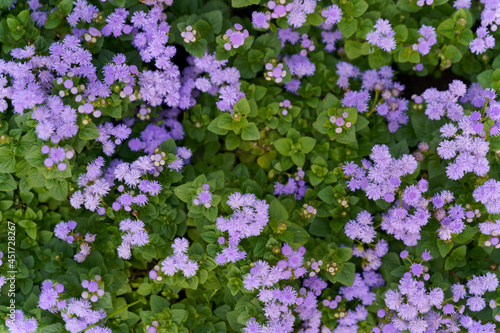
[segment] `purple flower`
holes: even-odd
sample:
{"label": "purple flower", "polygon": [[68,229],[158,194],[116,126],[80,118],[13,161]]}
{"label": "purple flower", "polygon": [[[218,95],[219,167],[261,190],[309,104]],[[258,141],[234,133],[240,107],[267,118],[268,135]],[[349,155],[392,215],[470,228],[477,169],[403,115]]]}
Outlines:
{"label": "purple flower", "polygon": [[374,25],[375,30],[370,32],[366,35],[366,40],[371,44],[379,47],[385,51],[390,52],[396,48],[396,42],[394,38],[395,34],[390,23],[388,19],[378,19],[376,22],[375,27]]}

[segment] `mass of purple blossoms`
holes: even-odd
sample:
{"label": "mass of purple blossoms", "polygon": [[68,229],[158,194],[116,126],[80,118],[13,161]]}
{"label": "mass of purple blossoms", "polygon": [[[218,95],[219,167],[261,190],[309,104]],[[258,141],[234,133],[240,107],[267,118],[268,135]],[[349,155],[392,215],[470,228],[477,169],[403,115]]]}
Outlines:
{"label": "mass of purple blossoms", "polygon": [[[246,257],[246,252],[241,250],[238,246],[242,239],[259,235],[267,224],[269,220],[268,210],[269,206],[266,201],[257,199],[255,195],[251,193],[243,194],[237,192],[230,195],[226,203],[233,210],[233,214],[228,217],[219,216],[216,221],[216,226],[219,231],[228,233],[227,244],[215,258],[217,265],[223,265],[229,262],[235,262]],[[226,244],[225,240],[222,244]]]}

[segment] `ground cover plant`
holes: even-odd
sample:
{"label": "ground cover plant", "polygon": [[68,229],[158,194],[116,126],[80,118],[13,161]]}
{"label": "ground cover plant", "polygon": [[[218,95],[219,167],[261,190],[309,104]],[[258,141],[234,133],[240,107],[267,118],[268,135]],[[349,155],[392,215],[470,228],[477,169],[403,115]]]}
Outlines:
{"label": "ground cover plant", "polygon": [[499,46],[500,0],[125,0],[0,0],[0,317],[0,332],[85,332],[92,333],[125,332],[277,332],[411,332],[498,332],[500,328],[498,265],[500,261],[500,101],[500,65]]}

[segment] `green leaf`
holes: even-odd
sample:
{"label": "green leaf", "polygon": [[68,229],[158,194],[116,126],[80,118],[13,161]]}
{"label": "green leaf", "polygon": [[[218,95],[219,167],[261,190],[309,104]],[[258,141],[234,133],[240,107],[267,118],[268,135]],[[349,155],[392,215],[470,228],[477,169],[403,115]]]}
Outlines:
{"label": "green leaf", "polygon": [[84,128],[79,131],[79,138],[83,140],[92,140],[100,136],[99,132],[96,126],[93,122],[91,122],[84,127]]}
{"label": "green leaf", "polygon": [[354,282],[355,272],[355,265],[354,263],[346,262],[342,267],[335,275],[336,281],[348,286],[352,286],[353,282]]}
{"label": "green leaf", "polygon": [[332,186],[327,186],[319,192],[318,193],[318,197],[326,203],[330,205],[335,201],[335,194],[334,190]]}
{"label": "green leaf", "polygon": [[242,139],[246,141],[251,141],[260,139],[261,136],[259,131],[255,123],[250,123],[245,127],[243,129],[241,135]]}
{"label": "green leaf", "polygon": [[362,44],[358,41],[348,40],[345,43],[344,47],[347,57],[352,60],[357,58],[361,56],[361,48]]}
{"label": "green leaf", "polygon": [[249,6],[253,4],[259,4],[260,2],[260,0],[232,0],[231,3],[232,7],[237,8],[239,8]]}
{"label": "green leaf", "polygon": [[335,250],[340,260],[345,262],[352,258],[352,248],[348,247],[340,247]]}
{"label": "green leaf", "polygon": [[180,309],[171,309],[169,312],[171,316],[171,320],[178,325],[186,321],[187,317],[188,317],[188,313],[186,310]]}
{"label": "green leaf", "polygon": [[444,265],[445,270],[450,270],[456,267],[457,263],[456,259],[455,259],[452,257],[447,257],[445,263],[445,267]]}
{"label": "green leaf", "polygon": [[57,200],[63,201],[67,198],[68,190],[68,184],[66,180],[55,180],[55,185],[49,188],[49,191],[53,198]]}
{"label": "green leaf", "polygon": [[298,141],[298,142],[301,146],[301,151],[306,154],[312,151],[316,143],[316,139],[309,137],[301,137]]}
{"label": "green leaf", "polygon": [[290,153],[293,142],[291,139],[287,138],[280,138],[274,142],[274,146],[279,153],[284,156],[288,156],[289,152]]}
{"label": "green leaf", "polygon": [[240,137],[233,133],[230,133],[226,136],[225,141],[226,149],[228,150],[232,150],[237,149],[241,142]]}
{"label": "green leaf", "polygon": [[233,130],[235,125],[232,116],[228,113],[224,113],[222,114],[216,118],[217,120],[217,126],[222,129],[227,130]]}
{"label": "green leaf", "polygon": [[138,294],[141,295],[145,296],[151,294],[151,288],[150,284],[146,283],[142,283],[139,287],[137,291]]}
{"label": "green leaf", "polygon": [[14,172],[15,168],[15,157],[13,153],[8,148],[4,147],[0,147],[0,173],[10,173]]}
{"label": "green leaf", "polygon": [[307,21],[310,25],[317,26],[321,25],[324,21],[324,18],[317,12],[313,12],[307,16]]}
{"label": "green leaf", "polygon": [[302,152],[296,152],[298,153],[293,153],[291,156],[292,160],[294,163],[296,165],[300,167],[304,166],[305,162],[305,154]]}
{"label": "green leaf", "polygon": [[70,14],[73,8],[73,1],[71,0],[63,0],[58,4],[58,8],[66,15]]}
{"label": "green leaf", "polygon": [[156,295],[152,295],[150,299],[150,304],[152,312],[156,314],[157,313],[159,313],[166,309],[168,307],[169,303],[166,299],[160,296]]}
{"label": "green leaf", "polygon": [[453,247],[453,246],[452,242],[447,243],[440,239],[437,239],[437,243],[440,255],[444,258],[450,252]]}
{"label": "green leaf", "polygon": [[343,35],[344,39],[346,39],[350,37],[355,33],[358,26],[358,20],[356,19],[351,20],[343,19],[338,25],[339,29]]}
{"label": "green leaf", "polygon": [[354,9],[352,13],[353,17],[359,17],[365,13],[368,8],[368,4],[364,1],[362,0],[360,1],[356,1],[354,7]]}
{"label": "green leaf", "polygon": [[452,63],[456,63],[460,61],[462,58],[462,54],[459,50],[459,49],[452,45],[447,45],[443,47],[442,51],[446,58],[450,59]]}
{"label": "green leaf", "polygon": [[58,27],[62,22],[64,15],[61,11],[57,10],[48,15],[45,25],[45,29],[54,29]]}
{"label": "green leaf", "polygon": [[275,199],[270,203],[269,208],[269,215],[270,219],[274,219],[279,222],[282,221],[288,220],[289,216],[288,213],[281,203],[278,199]]}
{"label": "green leaf", "polygon": [[464,245],[461,246],[455,249],[451,252],[450,257],[452,257],[458,260],[462,260],[466,258],[465,257],[467,251],[467,247]]}
{"label": "green leaf", "polygon": [[243,97],[234,105],[234,109],[235,113],[241,113],[242,115],[246,115],[250,113],[250,106],[248,100],[244,97]]}
{"label": "green leaf", "polygon": [[202,14],[201,17],[205,19],[210,25],[212,30],[215,34],[219,34],[221,32],[223,20],[222,13],[220,10],[214,10],[216,11],[212,11]]}

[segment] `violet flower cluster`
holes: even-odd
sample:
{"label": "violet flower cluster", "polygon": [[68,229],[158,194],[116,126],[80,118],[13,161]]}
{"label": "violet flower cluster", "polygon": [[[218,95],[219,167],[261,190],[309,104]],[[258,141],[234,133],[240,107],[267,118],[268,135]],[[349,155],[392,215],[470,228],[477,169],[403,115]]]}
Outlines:
{"label": "violet flower cluster", "polygon": [[165,278],[161,275],[172,276],[179,272],[182,272],[184,276],[188,278],[196,275],[196,273],[199,267],[198,263],[193,260],[190,260],[187,253],[188,251],[189,243],[186,238],[176,238],[171,246],[174,250],[174,254],[165,258],[160,264],[155,266],[154,269],[149,272],[149,277],[154,280],[159,282],[164,280],[162,279]]}
{"label": "violet flower cluster", "polygon": [[138,220],[125,219],[120,222],[120,231],[125,232],[122,236],[122,242],[118,248],[118,256],[123,259],[130,259],[132,255],[132,250],[133,246],[137,246],[141,247],[149,243],[149,236],[142,221]]}
{"label": "violet flower cluster", "polygon": [[379,47],[386,52],[390,52],[396,48],[395,32],[393,31],[389,20],[380,18],[376,22],[374,26],[375,30],[370,32],[366,35],[366,39],[368,43]]}
{"label": "violet flower cluster", "polygon": [[91,254],[91,244],[95,241],[97,234],[86,233],[82,241],[82,235],[79,233],[74,233],[77,223],[74,221],[69,221],[67,222],[61,222],[56,225],[54,229],[54,233],[56,237],[67,242],[71,244],[76,240],[79,244],[79,252],[74,256],[74,260],[80,263],[85,261],[86,257]]}
{"label": "violet flower cluster", "polygon": [[[454,121],[458,121],[464,114],[462,106],[458,103],[460,98],[465,96],[467,92],[467,87],[461,80],[454,80],[449,86],[448,90],[444,91],[440,91],[435,88],[427,88],[422,95],[423,100],[426,102],[425,114],[432,120],[438,120],[445,116],[445,112],[448,118]],[[415,102],[421,102],[421,98]]]}
{"label": "violet flower cluster", "polygon": [[[46,280],[42,283],[42,287],[38,304],[41,309],[50,311],[52,313],[59,314],[65,322],[65,329],[71,333],[76,333],[84,331],[92,333],[112,333],[111,329],[98,325],[99,322],[106,318],[106,312],[102,309],[92,309],[92,303],[88,300],[84,298],[77,299],[73,297],[66,297],[66,289],[62,283],[55,283],[50,280]],[[87,287],[93,290],[94,286],[89,284]],[[86,284],[87,279],[83,281],[82,286]],[[92,324],[97,326],[89,328]]]}
{"label": "violet flower cluster", "polygon": [[[388,66],[383,66],[377,70],[374,69],[363,72],[361,85],[362,89],[358,91],[351,90],[346,92],[341,102],[344,107],[356,107],[359,113],[368,112],[368,103],[371,98],[370,93],[375,91],[375,98],[374,105],[369,114],[374,111],[374,107],[378,115],[385,117],[388,122],[389,132],[394,133],[399,127],[408,123],[409,118],[406,112],[408,109],[408,101],[400,97],[405,88],[401,83],[393,81],[394,71]],[[358,68],[349,64],[343,63],[337,65],[337,73],[339,77],[337,85],[344,88],[349,88],[349,83],[348,78],[355,78],[361,74]]]}
{"label": "violet flower cluster", "polygon": [[459,234],[465,230],[465,226],[464,219],[474,217],[474,211],[466,211],[461,205],[445,206],[450,203],[453,202],[454,198],[453,194],[449,190],[444,190],[438,194],[436,194],[430,199],[436,209],[434,216],[441,224],[440,228],[438,230],[438,237],[442,240],[448,240],[452,238],[452,234]]}
{"label": "violet flower cluster", "polygon": [[[131,128],[123,124],[120,124],[116,126],[109,122],[102,124],[98,125],[99,135],[95,140],[101,143],[103,147],[103,151],[105,155],[110,156],[115,152],[116,146],[121,144],[125,140],[127,139],[132,132]],[[112,135],[114,138],[113,140]]]}
{"label": "violet flower cluster", "polygon": [[193,200],[193,204],[197,206],[198,205],[202,204],[207,209],[211,208],[212,200],[212,195],[210,191],[210,185],[206,183],[202,185],[202,190],[198,192],[196,196]]}
{"label": "violet flower cluster", "polygon": [[360,303],[354,309],[350,309],[343,313],[343,316],[337,320],[338,325],[332,332],[357,332],[361,329],[358,323],[366,320],[368,316],[368,311],[366,307],[371,305],[375,302],[376,295],[373,291],[373,289],[384,285],[385,282],[380,273],[373,271],[365,271],[362,275],[356,272],[352,286],[342,286],[339,290],[339,294],[332,300],[324,299],[322,304],[330,309],[335,309],[343,305],[347,305],[347,302],[353,302]]}
{"label": "violet flower cluster", "polygon": [[437,43],[437,36],[434,27],[425,25],[422,25],[419,30],[419,34],[423,37],[418,37],[418,43],[413,44],[411,48],[415,51],[418,51],[421,55],[425,55],[429,53],[432,46]]}
{"label": "violet flower cluster", "polygon": [[353,246],[353,256],[362,258],[362,267],[364,271],[374,271],[380,268],[382,264],[382,257],[386,255],[389,249],[389,245],[387,241],[383,239],[379,239],[375,245],[371,245],[366,249],[362,246]]}
{"label": "violet flower cluster", "polygon": [[225,50],[229,51],[232,49],[237,49],[244,44],[245,40],[245,39],[249,37],[249,33],[247,29],[243,30],[243,26],[241,24],[237,23],[235,25],[234,23],[234,28],[226,30],[226,32],[223,37],[224,42],[225,40],[224,47]]}
{"label": "violet flower cluster", "polygon": [[243,281],[244,287],[250,291],[259,290],[257,298],[265,304],[263,311],[268,322],[261,324],[253,317],[248,320],[243,332],[274,332],[278,330],[282,332],[293,332],[295,317],[292,312],[296,313],[303,323],[297,332],[318,332],[321,324],[321,312],[318,308],[318,298],[327,284],[312,271],[303,282],[303,286],[298,292],[290,285],[280,288],[272,287],[282,280],[295,279],[306,276],[307,271],[304,264],[305,247],[299,247],[295,252],[288,244],[284,244],[281,250],[284,258],[271,267],[268,262],[261,260],[256,261]]}
{"label": "violet flower cluster", "polygon": [[[133,203],[140,206],[145,205],[148,201],[148,195],[156,195],[161,192],[162,187],[159,182],[144,179],[148,173],[155,175],[159,175],[158,170],[150,156],[142,156],[131,163],[126,163],[119,160],[113,160],[107,169],[103,170],[105,163],[104,158],[100,157],[88,164],[86,173],[81,174],[78,179],[78,185],[84,189],[75,191],[70,198],[70,202],[73,207],[77,209],[83,206],[92,211],[97,211],[102,216],[106,213],[106,208],[102,206],[105,203],[104,198],[108,196],[112,188],[116,188],[121,193],[111,205],[113,210],[117,211],[123,208],[126,211],[131,211]],[[133,195],[125,186],[131,189],[139,188],[139,192]],[[182,167],[185,161],[181,161],[177,166]],[[114,181],[119,181],[125,184],[116,185]]]}
{"label": "violet flower cluster", "polygon": [[496,214],[500,213],[500,182],[494,179],[489,179],[483,184],[477,187],[473,192],[473,196],[476,201],[481,203],[485,206],[488,213],[492,214]]}
{"label": "violet flower cluster", "polygon": [[475,54],[480,54],[484,53],[488,49],[492,49],[495,45],[495,38],[488,33],[488,29],[482,25],[481,27],[477,28],[476,33],[477,37],[470,42],[469,47],[470,51]]}
{"label": "violet flower cluster", "polygon": [[372,242],[376,236],[376,232],[373,226],[373,218],[369,212],[365,210],[357,214],[356,220],[351,220],[346,223],[344,227],[345,232],[348,237],[352,239],[357,239],[364,243],[368,244]]}
{"label": "violet flower cluster", "polygon": [[271,267],[266,261],[258,260],[250,270],[250,273],[245,276],[243,280],[244,287],[248,290],[252,291],[256,289],[267,288],[271,287],[282,279],[300,278],[306,274],[306,270],[303,266],[304,262],[305,247],[301,247],[295,251],[287,244],[282,247],[281,251],[285,258],[285,259],[279,261],[275,266]]}
{"label": "violet flower cluster", "polygon": [[10,318],[10,317],[6,319],[5,324],[9,329],[10,333],[35,333],[38,328],[38,323],[36,319],[31,317],[27,318],[22,310],[15,310],[14,313],[14,318]]}
{"label": "violet flower cluster", "polygon": [[479,229],[483,235],[488,235],[493,236],[488,240],[484,241],[484,245],[487,246],[493,246],[497,249],[500,248],[500,241],[498,236],[500,236],[500,220],[495,220],[497,221],[488,221],[480,223],[479,224]]}
{"label": "violet flower cluster", "polygon": [[307,190],[307,187],[304,180],[305,174],[301,167],[298,167],[298,170],[294,178],[290,177],[285,185],[277,181],[274,185],[274,195],[278,196],[283,195],[291,195],[293,194],[296,200],[301,200],[304,196]]}
{"label": "violet flower cluster", "polygon": [[245,258],[246,252],[239,249],[238,245],[242,239],[259,235],[267,224],[269,220],[269,216],[268,212],[269,206],[265,200],[258,200],[253,193],[242,194],[238,192],[229,195],[227,203],[233,211],[232,215],[228,217],[219,216],[216,220],[216,227],[219,231],[228,233],[228,245],[216,256],[215,260],[218,265],[223,265],[229,262],[233,262]]}
{"label": "violet flower cluster", "polygon": [[94,303],[98,301],[100,297],[104,296],[105,292],[103,288],[104,287],[104,283],[102,281],[101,276],[97,275],[96,275],[92,278],[94,279],[87,280],[83,280],[81,284],[83,288],[87,289],[82,292],[81,297],[84,299],[90,299],[90,301]]}
{"label": "violet flower cluster", "polygon": [[[385,295],[385,302],[393,315],[389,317],[394,328],[401,330],[407,330],[411,333],[425,333],[423,332],[445,330],[449,332],[459,332],[461,327],[471,332],[495,332],[495,325],[491,323],[483,324],[479,321],[475,321],[469,316],[464,314],[465,305],[453,305],[463,299],[468,297],[466,304],[470,311],[476,312],[485,308],[486,304],[482,297],[486,291],[495,291],[499,284],[497,276],[490,272],[483,276],[473,276],[467,283],[470,295],[468,295],[465,286],[459,283],[454,284],[451,289],[453,296],[452,303],[444,300],[444,291],[440,288],[426,289],[425,284],[430,278],[427,267],[421,263],[413,262],[410,267],[410,272],[406,272],[400,280],[398,290],[388,290]],[[424,252],[422,256],[423,260],[427,261],[432,259],[428,252]],[[403,251],[400,257],[407,258],[409,252]]]}
{"label": "violet flower cluster", "polygon": [[395,205],[386,212],[382,214],[382,219],[381,228],[389,234],[393,234],[396,239],[402,240],[405,245],[410,246],[416,246],[421,237],[420,232],[422,227],[428,223],[431,215],[427,207],[428,201],[421,195],[428,190],[428,184],[425,179],[421,179],[417,186],[413,185],[408,186],[403,192],[401,201],[401,205]]}
{"label": "violet flower cluster", "polygon": [[395,199],[395,194],[401,184],[401,177],[411,174],[417,169],[418,165],[417,161],[413,156],[405,154],[398,159],[392,157],[386,145],[375,145],[372,149],[370,156],[372,162],[365,159],[362,162],[363,167],[358,166],[353,162],[348,162],[342,167],[345,175],[350,177],[347,183],[347,187],[352,191],[360,189],[364,191],[369,199],[374,200],[383,199],[388,202],[393,202]]}
{"label": "violet flower cluster", "polygon": [[486,155],[489,150],[489,142],[482,137],[484,125],[480,122],[481,116],[479,112],[475,111],[470,116],[464,115],[458,121],[458,127],[450,123],[443,125],[440,130],[442,138],[447,138],[440,142],[437,148],[437,152],[440,157],[447,160],[455,158],[446,168],[447,177],[453,180],[461,179],[466,173],[473,172],[480,177],[486,175],[490,169],[489,163]]}

